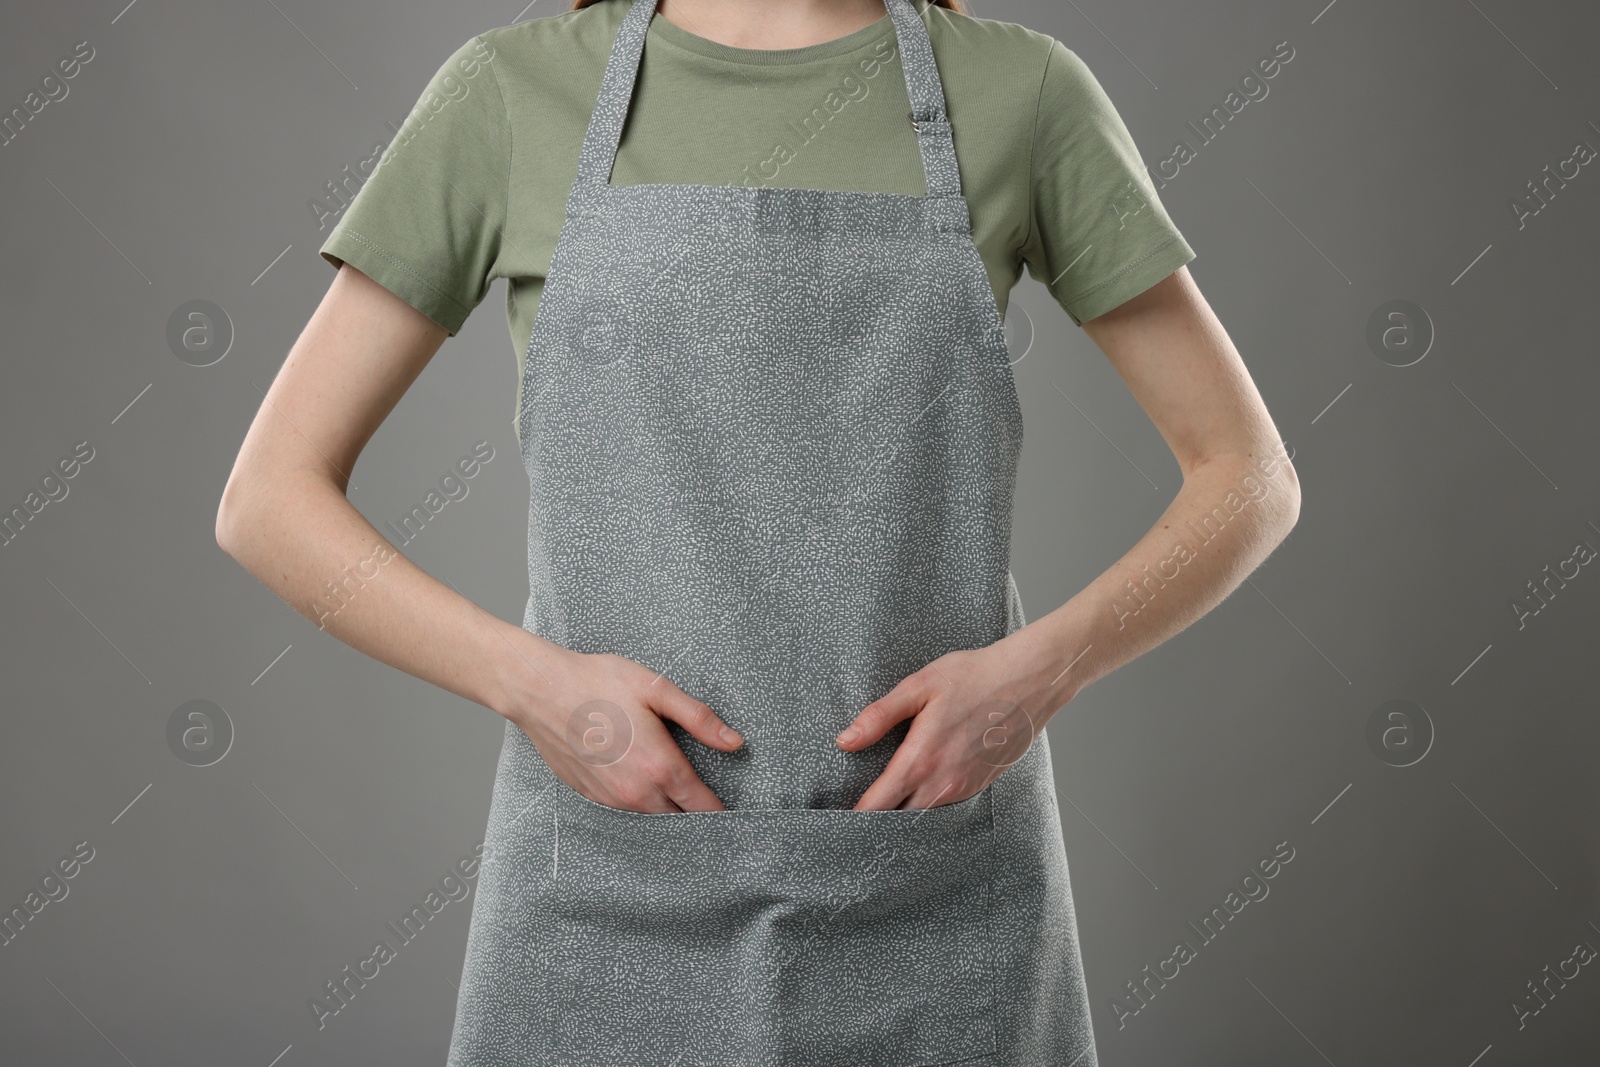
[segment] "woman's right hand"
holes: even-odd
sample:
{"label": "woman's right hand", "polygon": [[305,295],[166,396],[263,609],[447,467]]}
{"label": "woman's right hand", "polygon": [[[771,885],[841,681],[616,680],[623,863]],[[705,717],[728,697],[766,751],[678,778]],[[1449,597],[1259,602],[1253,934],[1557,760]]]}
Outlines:
{"label": "woman's right hand", "polygon": [[707,708],[644,666],[619,656],[578,654],[484,610],[401,554],[347,499],[348,476],[373,434],[447,338],[446,329],[349,264],[343,264],[260,405],[219,502],[215,534],[221,547],[283,600],[334,637],[375,659],[493,710],[520,726],[564,783],[599,803],[640,812],[721,810],[723,805],[698,777],[661,719],[675,720],[706,745],[732,752],[743,742],[720,738],[721,721]]}
{"label": "woman's right hand", "polygon": [[663,720],[675,722],[702,743],[722,751],[736,751],[744,741],[706,705],[690,697],[665,677],[621,655],[580,653],[556,646],[545,646],[556,650],[543,664],[528,696],[503,714],[525,732],[553,772],[570,787],[597,803],[632,812],[653,813],[725,810],[723,804],[700,779]]}

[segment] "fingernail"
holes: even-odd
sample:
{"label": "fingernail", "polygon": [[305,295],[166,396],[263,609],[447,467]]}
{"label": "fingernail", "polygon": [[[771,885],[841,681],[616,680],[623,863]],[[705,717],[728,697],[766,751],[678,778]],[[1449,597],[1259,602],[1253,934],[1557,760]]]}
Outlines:
{"label": "fingernail", "polygon": [[720,737],[725,744],[734,745],[740,743],[741,739],[740,735],[727,726],[723,726],[720,731]]}
{"label": "fingernail", "polygon": [[839,742],[847,744],[853,742],[860,734],[860,729],[856,726],[851,726],[838,736]]}

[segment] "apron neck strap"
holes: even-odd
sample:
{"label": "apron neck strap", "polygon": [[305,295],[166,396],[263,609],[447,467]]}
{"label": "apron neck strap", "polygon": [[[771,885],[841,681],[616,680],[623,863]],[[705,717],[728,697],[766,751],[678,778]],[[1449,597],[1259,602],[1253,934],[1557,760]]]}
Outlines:
{"label": "apron neck strap", "polygon": [[[961,196],[960,180],[944,92],[925,25],[912,0],[883,0],[894,27],[911,107],[910,119],[918,139],[929,198]],[[580,149],[576,185],[584,188],[609,184],[623,127],[629,111],[649,23],[656,13],[657,0],[633,0],[622,22],[605,69],[596,105]]]}

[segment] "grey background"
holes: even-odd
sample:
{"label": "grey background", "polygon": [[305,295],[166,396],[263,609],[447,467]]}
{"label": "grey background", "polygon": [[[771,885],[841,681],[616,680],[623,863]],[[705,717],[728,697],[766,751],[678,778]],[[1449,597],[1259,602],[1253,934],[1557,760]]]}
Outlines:
{"label": "grey background", "polygon": [[[1305,504],[1292,538],[1223,605],[1175,639],[1080,694],[1049,726],[1101,1059],[1106,1065],[1590,1064],[1599,1056],[1600,965],[1589,964],[1520,1029],[1511,1005],[1583,940],[1596,947],[1597,566],[1589,564],[1520,630],[1511,603],[1583,541],[1600,547],[1593,324],[1600,169],[1591,163],[1520,230],[1508,201],[1581,140],[1600,147],[1596,13],[1574,2],[1109,3],[981,0],[974,11],[1058,36],[1096,71],[1152,166],[1279,41],[1296,57],[1159,195],[1200,256],[1190,268],[1245,358],[1295,457]],[[306,1005],[481,840],[503,723],[496,715],[356,653],[308,624],[217,548],[216,502],[253,410],[332,277],[308,201],[399,123],[442,58],[474,33],[519,17],[497,4],[111,2],[8,7],[0,36],[0,106],[9,111],[80,40],[97,54],[0,157],[6,356],[0,381],[0,509],[10,510],[82,439],[96,456],[0,555],[6,743],[0,747],[0,908],[9,911],[80,840],[95,856],[0,954],[0,1062],[90,1064],[442,1064],[470,908],[451,902],[322,1030]],[[1022,281],[1009,318],[1027,426],[1013,567],[1031,618],[1055,608],[1127,549],[1179,489],[1177,465],[1110,367],[1036,282]],[[514,369],[499,284],[384,424],[356,471],[352,501],[377,523],[400,518],[481,438],[497,454],[405,552],[508,621],[523,611],[526,484],[510,422]],[[1391,367],[1366,344],[1368,317],[1394,298],[1422,305],[1438,334],[1420,363]],[[178,759],[165,733],[175,708],[197,698],[221,705],[237,733],[224,759],[201,769]],[[222,306],[236,333],[225,359],[197,369],[167,347],[168,316],[191,298]],[[1395,768],[1367,743],[1368,718],[1394,698],[1422,706],[1436,734],[1420,763]],[[1189,929],[1284,840],[1296,855],[1210,945]],[[1112,1000],[1183,938],[1198,956],[1121,1026]]]}

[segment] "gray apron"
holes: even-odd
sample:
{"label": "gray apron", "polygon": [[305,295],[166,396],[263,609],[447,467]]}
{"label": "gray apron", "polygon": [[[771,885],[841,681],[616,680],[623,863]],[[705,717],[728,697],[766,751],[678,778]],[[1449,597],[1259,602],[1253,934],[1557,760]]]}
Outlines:
{"label": "gray apron", "polygon": [[910,0],[890,0],[928,195],[686,184],[608,184],[656,0],[632,0],[608,61],[526,355],[518,430],[530,485],[528,630],[575,651],[617,653],[646,665],[710,706],[747,740],[735,754],[709,749],[671,723],[672,734],[726,812],[639,814],[592,802],[556,777],[520,728],[506,722],[448,1064],[454,1067],[913,1067],[938,1064],[1096,1067],[1096,1059],[1047,739],[1043,734],[983,792],[922,810],[848,811],[883,769],[909,724],[862,753],[841,752],[833,740],[862,707],[944,652],[988,646],[1024,623],[1008,565],[1014,483],[1023,429],[1001,318],[970,230],[942,88],[924,23]]}

